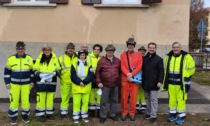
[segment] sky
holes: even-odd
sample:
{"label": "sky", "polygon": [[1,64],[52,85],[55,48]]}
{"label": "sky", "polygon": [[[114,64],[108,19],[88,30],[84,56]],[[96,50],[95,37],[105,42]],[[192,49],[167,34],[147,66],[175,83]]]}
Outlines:
{"label": "sky", "polygon": [[210,7],[210,0],[204,0],[204,7]]}

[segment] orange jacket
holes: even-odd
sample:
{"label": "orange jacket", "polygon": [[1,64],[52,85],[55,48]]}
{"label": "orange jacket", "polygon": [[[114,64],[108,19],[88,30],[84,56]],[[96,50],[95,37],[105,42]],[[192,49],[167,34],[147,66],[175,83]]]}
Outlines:
{"label": "orange jacket", "polygon": [[[141,54],[138,52],[134,52],[130,54],[129,52],[128,55],[130,64],[130,68],[134,68],[133,72],[132,70],[132,75],[135,76],[140,70],[141,72],[142,66],[142,64],[143,62]],[[122,81],[128,81],[127,78],[127,74],[131,72],[129,70],[127,58],[126,51],[125,51],[121,54],[120,58],[121,62],[121,71],[122,75],[121,78],[122,76]]]}

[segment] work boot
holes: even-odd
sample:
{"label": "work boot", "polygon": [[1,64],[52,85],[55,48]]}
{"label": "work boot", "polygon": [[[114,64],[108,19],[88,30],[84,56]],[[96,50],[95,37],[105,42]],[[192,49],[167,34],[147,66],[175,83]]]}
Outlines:
{"label": "work boot", "polygon": [[48,120],[55,120],[54,116],[52,114],[48,114],[47,117]]}
{"label": "work boot", "polygon": [[176,120],[177,118],[176,119],[176,114],[170,114],[169,119],[168,117],[168,122],[172,122]]}
{"label": "work boot", "polygon": [[22,115],[22,119],[24,123],[29,123],[30,121],[28,117],[28,115]]}
{"label": "work boot", "polygon": [[62,114],[61,113],[61,118],[60,116],[61,120],[62,120],[68,117],[66,116],[68,115]]}
{"label": "work boot", "polygon": [[130,121],[135,121],[135,116],[134,115],[130,115],[130,117],[129,115]]}
{"label": "work boot", "polygon": [[46,118],[43,114],[42,116],[39,116],[38,119],[40,122],[46,122]]}
{"label": "work boot", "polygon": [[95,110],[89,110],[89,117],[95,117]]}
{"label": "work boot", "polygon": [[152,124],[156,124],[157,122],[157,118],[150,118],[150,121]]}
{"label": "work boot", "polygon": [[97,109],[97,117],[100,118],[100,109]]}
{"label": "work boot", "polygon": [[11,119],[11,123],[9,124],[13,125],[16,125],[17,123],[17,117],[12,117]]}
{"label": "work boot", "polygon": [[176,119],[176,124],[178,125],[182,125],[184,122],[184,117],[178,117],[177,121]]}

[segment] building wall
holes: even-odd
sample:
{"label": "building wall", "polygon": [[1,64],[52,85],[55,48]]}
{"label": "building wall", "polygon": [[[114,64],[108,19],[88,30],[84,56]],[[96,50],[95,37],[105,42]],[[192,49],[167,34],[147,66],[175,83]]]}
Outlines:
{"label": "building wall", "polygon": [[[159,4],[154,4],[148,8],[95,8],[92,6],[82,5],[80,0],[69,0],[69,4],[65,5],[59,5],[56,7],[5,7],[1,6],[0,9],[0,68],[2,72],[0,74],[0,91],[1,93],[0,98],[4,98],[8,97],[3,80],[3,70],[6,63],[6,60],[10,55],[15,53],[15,42],[21,40],[26,42],[27,50],[26,52],[30,54],[35,59],[36,59],[41,49],[42,43],[50,43],[53,47],[54,52],[59,56],[64,52],[66,44],[70,41],[76,43],[76,49],[77,51],[82,43],[88,43],[91,51],[91,46],[95,43],[101,43],[104,47],[109,43],[113,43],[117,47],[116,56],[119,56],[122,51],[126,50],[125,41],[133,34],[137,43],[137,48],[141,45],[146,45],[152,41],[158,44],[157,52],[163,57],[171,48],[172,41],[181,41],[184,50],[188,50],[189,26],[189,12],[190,0],[163,0],[163,2]],[[59,97],[59,88],[58,86],[56,97]]]}

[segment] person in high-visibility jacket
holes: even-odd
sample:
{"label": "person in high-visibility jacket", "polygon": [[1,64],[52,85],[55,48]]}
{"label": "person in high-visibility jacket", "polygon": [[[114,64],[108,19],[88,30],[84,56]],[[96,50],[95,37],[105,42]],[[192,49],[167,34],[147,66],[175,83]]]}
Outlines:
{"label": "person in high-visibility jacket", "polygon": [[22,113],[21,113],[23,121],[26,123],[29,123],[30,121],[28,117],[30,113],[30,104],[29,100],[30,90],[33,86],[34,80],[34,75],[32,70],[33,66],[33,60],[31,56],[27,54],[25,54],[25,46],[24,42],[20,41],[19,40],[16,44],[16,54],[10,56],[8,59],[6,66],[4,70],[4,79],[6,86],[6,87],[9,91],[10,99],[10,104],[8,112],[8,116],[11,118],[11,125],[13,125],[17,124],[18,110],[19,103],[19,99],[21,99],[21,101]]}
{"label": "person in high-visibility jacket", "polygon": [[176,124],[180,125],[183,124],[184,120],[186,116],[186,107],[187,93],[189,92],[190,88],[191,85],[190,80],[195,71],[195,63],[191,55],[181,49],[181,44],[178,42],[174,42],[172,45],[172,51],[169,52],[165,58],[164,67],[164,73],[163,90],[167,90],[169,95],[169,111],[170,115],[168,119],[169,123],[176,120]]}
{"label": "person in high-visibility jacket", "polygon": [[[36,88],[37,94],[36,99],[37,103],[36,104],[35,115],[39,117],[38,120],[41,122],[45,122],[46,120],[46,119],[50,120],[54,120],[55,119],[53,115],[54,111],[54,95],[56,90],[57,76],[59,75],[60,67],[58,60],[55,54],[55,53],[52,52],[52,48],[48,45],[44,45],[42,48],[42,51],[37,59],[33,69],[36,77]],[[47,118],[45,116],[45,112],[47,114]]]}
{"label": "person in high-visibility jacket", "polygon": [[77,54],[75,52],[75,46],[74,44],[70,42],[66,47],[66,50],[65,54],[59,57],[59,61],[61,69],[60,78],[60,85],[61,101],[60,107],[61,115],[61,119],[65,118],[67,116],[68,112],[69,104],[70,94],[72,91],[72,82],[70,76],[71,66],[72,64],[77,62]]}
{"label": "person in high-visibility jacket", "polygon": [[[94,117],[95,115],[96,109],[97,111],[97,117],[99,117],[100,105],[100,101],[101,99],[100,95],[97,94],[98,89],[99,89],[97,85],[95,79],[95,75],[92,82],[92,87],[90,95],[89,106],[89,110],[90,116]],[[87,60],[89,60],[91,63],[94,74],[95,74],[97,65],[99,60],[101,59],[101,52],[103,51],[103,47],[100,45],[99,44],[95,44],[93,47],[93,51],[88,55]]]}
{"label": "person in high-visibility jacket", "polygon": [[[144,92],[144,88],[143,90],[142,85],[139,85],[139,89],[137,98],[136,107],[136,112],[140,114],[143,114],[145,112],[146,108],[146,102]],[[144,46],[141,46],[138,50],[138,52],[140,52],[142,56],[143,57],[144,57],[147,51]]]}
{"label": "person in high-visibility jacket", "polygon": [[[78,58],[79,58],[77,62],[72,64],[71,71],[71,79],[73,83],[72,84],[73,105],[73,119],[75,124],[79,123],[80,114],[85,123],[89,122],[88,115],[88,109],[89,97],[91,89],[91,83],[94,75],[91,64],[90,63],[87,59],[86,61],[87,56],[85,50],[84,52],[83,50],[78,52]],[[82,106],[81,104],[82,102]]]}

